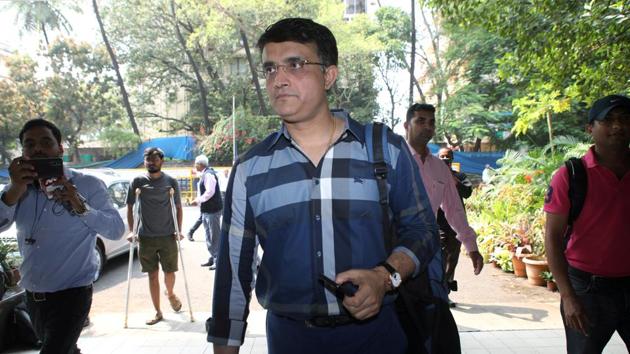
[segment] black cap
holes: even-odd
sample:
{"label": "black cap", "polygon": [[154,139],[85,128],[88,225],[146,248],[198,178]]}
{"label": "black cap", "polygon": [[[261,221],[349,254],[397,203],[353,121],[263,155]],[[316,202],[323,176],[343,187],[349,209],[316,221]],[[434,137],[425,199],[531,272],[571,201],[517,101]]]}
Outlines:
{"label": "black cap", "polygon": [[622,95],[609,95],[598,100],[594,102],[594,103],[588,114],[588,123],[591,124],[595,120],[604,120],[609,112],[614,108],[619,107],[623,107],[630,110],[630,98]]}
{"label": "black cap", "polygon": [[162,160],[164,157],[164,153],[160,148],[156,147],[149,147],[144,150],[144,158],[154,155],[158,155]]}

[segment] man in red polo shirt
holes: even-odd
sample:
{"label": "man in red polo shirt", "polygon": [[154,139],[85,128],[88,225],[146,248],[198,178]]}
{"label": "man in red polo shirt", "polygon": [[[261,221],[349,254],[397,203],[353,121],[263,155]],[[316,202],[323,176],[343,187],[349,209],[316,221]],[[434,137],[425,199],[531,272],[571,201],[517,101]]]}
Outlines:
{"label": "man in red polo shirt", "polygon": [[568,353],[601,353],[615,331],[619,333],[630,352],[630,257],[627,252],[630,245],[630,230],[628,218],[630,213],[630,98],[618,95],[611,95],[596,101],[589,112],[587,130],[595,143],[582,159],[588,179],[586,196],[581,213],[573,223],[572,231],[565,249],[564,237],[567,229],[570,204],[568,195],[569,177],[567,170],[564,166],[557,171],[551,181],[544,208],[547,217],[545,241],[549,265],[560,290],[561,300],[561,312],[564,321]]}

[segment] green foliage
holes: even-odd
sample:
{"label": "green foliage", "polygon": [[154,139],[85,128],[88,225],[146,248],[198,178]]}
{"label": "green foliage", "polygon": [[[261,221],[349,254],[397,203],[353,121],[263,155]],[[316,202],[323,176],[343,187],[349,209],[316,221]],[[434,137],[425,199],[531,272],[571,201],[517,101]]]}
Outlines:
{"label": "green foliage", "polygon": [[[240,156],[254,145],[268,136],[269,134],[278,129],[279,123],[279,118],[275,117],[261,116],[254,115],[245,111],[238,111],[236,117],[236,126],[237,128],[235,132],[237,144],[237,151]],[[231,165],[233,161],[232,117],[225,117],[217,122],[211,135],[201,138],[198,144],[203,153],[207,155],[209,159],[213,164],[224,165]]]}
{"label": "green foliage", "polygon": [[514,270],[512,261],[513,253],[510,251],[506,249],[500,249],[499,251],[494,253],[493,256],[494,259],[501,269],[506,272],[513,272]]}
{"label": "green foliage", "polygon": [[17,53],[12,55],[6,55],[3,59],[8,71],[8,76],[0,78],[0,163],[8,163],[12,157],[10,151],[18,147],[18,133],[21,127],[27,120],[42,116],[44,112],[43,102],[42,97],[45,97],[46,91],[43,82],[35,77],[37,66],[36,62],[29,57]]}
{"label": "green foliage", "polygon": [[549,282],[550,281],[555,281],[555,280],[551,271],[543,271],[541,274],[542,279]]}
{"label": "green foliage", "polygon": [[16,268],[21,262],[21,258],[18,251],[17,242],[10,241],[4,240],[0,240],[0,264],[4,270],[8,270],[12,268]]}
{"label": "green foliage", "polygon": [[499,79],[496,58],[498,54],[508,50],[510,46],[508,42],[478,27],[473,26],[465,28],[446,22],[445,31],[449,38],[449,46],[444,56],[446,61],[458,63],[459,70],[457,80],[453,85],[453,90],[446,99],[442,112],[442,122],[437,128],[437,136],[446,136],[450,138],[454,135],[460,142],[476,142],[484,137],[489,137],[494,144],[499,144],[502,139],[498,133],[508,130],[512,124],[512,116],[506,113],[512,111],[511,102],[516,88],[510,83]]}
{"label": "green foliage", "polygon": [[103,142],[108,154],[117,158],[121,157],[130,151],[136,149],[141,140],[129,127],[124,126],[117,122],[115,125],[105,127],[99,134],[99,140]]}
{"label": "green foliage", "polygon": [[531,245],[533,255],[544,255],[544,213],[542,209],[547,187],[553,174],[569,157],[582,156],[588,148],[587,144],[581,143],[572,137],[559,137],[554,140],[554,144],[559,153],[551,154],[550,146],[535,149],[525,152],[507,151],[505,157],[498,161],[501,167],[497,169],[491,184],[476,190],[466,202],[468,218],[479,235],[480,251],[487,260],[497,246],[512,251],[517,247]]}
{"label": "green foliage", "polygon": [[105,125],[120,120],[123,114],[115,81],[111,75],[109,58],[103,47],[93,47],[85,43],[75,43],[72,39],[57,41],[50,46],[49,55],[53,75],[46,79],[47,96],[41,98],[46,104],[46,116],[57,125],[72,149],[75,160],[78,160],[77,149],[81,142],[82,136],[99,130],[101,125]]}
{"label": "green foliage", "polygon": [[498,61],[500,78],[514,83],[519,89],[519,95],[525,100],[520,102],[519,119],[515,128],[516,132],[525,132],[541,116],[541,112],[559,113],[566,110],[568,101],[574,105],[582,102],[591,103],[596,99],[610,93],[628,93],[628,83],[630,79],[630,36],[630,0],[608,1],[575,0],[507,1],[463,0],[458,1],[432,0],[432,4],[440,9],[442,14],[463,27],[480,26],[489,32],[511,43],[513,48],[500,54]]}

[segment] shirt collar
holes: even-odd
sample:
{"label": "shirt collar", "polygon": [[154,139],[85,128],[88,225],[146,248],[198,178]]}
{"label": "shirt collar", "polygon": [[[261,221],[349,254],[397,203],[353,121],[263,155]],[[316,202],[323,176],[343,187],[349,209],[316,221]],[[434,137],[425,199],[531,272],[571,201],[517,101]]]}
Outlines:
{"label": "shirt collar", "polygon": [[587,168],[592,168],[598,166],[597,160],[596,159],[594,150],[595,146],[594,145],[589,148],[589,149],[583,158]]}
{"label": "shirt collar", "polygon": [[[336,118],[341,118],[344,122],[344,135],[346,131],[354,136],[357,140],[364,144],[365,140],[365,130],[363,126],[359,123],[353,120],[350,116],[348,112],[342,109],[332,109],[331,112]],[[271,149],[277,144],[281,137],[285,138],[287,142],[292,140],[290,135],[284,123],[283,122],[281,129],[277,131],[267,147],[267,151]]]}

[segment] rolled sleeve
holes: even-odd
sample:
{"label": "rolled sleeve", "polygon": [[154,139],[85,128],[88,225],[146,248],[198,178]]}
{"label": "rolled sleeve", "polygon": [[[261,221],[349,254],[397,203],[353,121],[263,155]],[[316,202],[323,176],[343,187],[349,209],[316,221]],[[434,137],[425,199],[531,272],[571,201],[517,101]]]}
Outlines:
{"label": "rolled sleeve", "polygon": [[253,213],[247,201],[246,176],[243,167],[237,164],[233,169],[226,193],[226,201],[223,218],[219,254],[226,255],[218,258],[213,295],[213,316],[206,321],[207,341],[220,345],[237,346],[242,345],[246,331],[252,289],[254,285],[254,273],[256,250],[256,238]]}
{"label": "rolled sleeve", "polygon": [[447,179],[444,196],[441,207],[449,224],[457,234],[457,238],[465,247],[468,252],[478,251],[476,240],[477,236],[474,230],[470,227],[465,210],[458,193],[455,183],[452,179]]}

